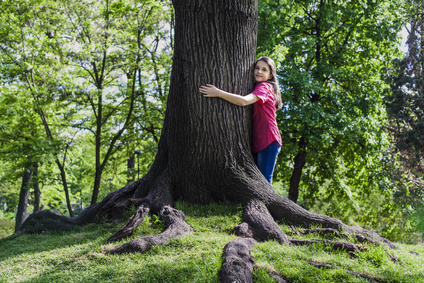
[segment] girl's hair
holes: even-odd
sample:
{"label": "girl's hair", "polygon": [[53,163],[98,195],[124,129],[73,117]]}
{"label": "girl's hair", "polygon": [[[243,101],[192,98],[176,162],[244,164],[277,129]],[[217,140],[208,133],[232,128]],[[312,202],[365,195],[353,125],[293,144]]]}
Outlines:
{"label": "girl's hair", "polygon": [[266,82],[270,83],[273,87],[275,100],[276,110],[281,109],[282,105],[282,101],[281,94],[279,89],[279,85],[278,80],[276,74],[276,65],[274,61],[270,58],[265,56],[261,56],[255,63],[255,67],[257,63],[257,62],[261,61],[265,62],[269,66],[272,77]]}

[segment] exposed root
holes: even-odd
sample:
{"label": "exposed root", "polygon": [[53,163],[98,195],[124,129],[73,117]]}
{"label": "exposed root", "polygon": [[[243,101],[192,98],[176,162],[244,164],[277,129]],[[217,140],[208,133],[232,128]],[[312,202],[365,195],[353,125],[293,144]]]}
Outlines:
{"label": "exposed root", "polygon": [[221,270],[220,277],[220,281],[223,282],[233,283],[234,282],[252,282],[253,278],[252,273],[254,265],[254,261],[249,252],[253,247],[256,242],[253,238],[238,238],[233,240],[226,244],[224,248],[223,257],[223,264]]}
{"label": "exposed root", "polygon": [[393,249],[398,249],[398,247],[388,240],[382,237],[376,233],[360,227],[347,225],[337,219],[329,217],[325,215],[321,215],[310,212],[302,208],[293,202],[283,197],[276,194],[270,195],[263,200],[265,204],[272,216],[277,220],[281,220],[288,224],[306,228],[316,225],[320,226],[326,229],[331,228],[327,231],[337,230],[335,231],[343,231],[344,235],[352,236],[362,238],[362,240],[374,243],[384,244]]}
{"label": "exposed root", "polygon": [[137,207],[135,212],[134,214],[121,229],[105,241],[105,243],[108,243],[116,241],[124,238],[130,236],[133,232],[143,221],[145,216],[149,213],[150,209],[149,205],[147,203],[143,203]]}
{"label": "exposed root", "polygon": [[325,235],[330,235],[328,236],[343,238],[348,239],[349,237],[345,234],[340,232],[340,231],[330,228],[319,228],[315,229],[307,229],[303,231],[304,236],[305,235],[310,234],[318,234],[322,236]]}
{"label": "exposed root", "polygon": [[[368,243],[376,245],[381,245],[382,247],[387,253],[390,258],[394,263],[398,263],[398,259],[391,254],[387,249],[383,243],[389,245],[390,248],[394,248],[397,249],[398,247],[394,245],[394,244],[382,237],[378,236],[378,240],[364,235],[362,234],[356,234],[354,235],[357,241],[361,243]],[[338,231],[334,229],[328,228],[319,228],[317,229],[308,229],[304,231],[303,230],[303,234],[318,233],[316,234],[325,235],[330,235],[334,237],[336,237],[348,239],[348,235],[345,234]],[[365,250],[366,248],[359,245],[356,246],[361,250]],[[338,244],[333,247],[337,248]],[[347,251],[350,252],[354,252],[352,251]],[[368,230],[367,233],[369,232]]]}
{"label": "exposed root", "polygon": [[121,221],[125,213],[132,204],[129,200],[136,190],[143,191],[147,189],[143,184],[143,179],[140,180],[108,195],[100,202],[85,209],[77,218],[79,225],[83,225],[95,222],[100,222],[106,219],[110,222],[117,222]]}
{"label": "exposed root", "polygon": [[268,211],[268,210],[262,202],[254,200],[247,204],[245,208],[243,217],[245,222],[251,226],[254,232],[255,237],[257,237],[260,241],[271,240],[275,240],[281,244],[286,244],[287,246],[290,242],[288,237],[284,233],[279,226],[275,221]]}
{"label": "exposed root", "polygon": [[275,272],[271,272],[269,273],[272,278],[278,283],[286,283],[288,282],[279,275],[281,274],[278,274],[278,273],[274,271]]}
{"label": "exposed root", "polygon": [[343,229],[346,234],[354,236],[360,242],[365,242],[372,243],[378,245],[378,244],[382,245],[384,244],[388,246],[392,249],[398,249],[398,247],[390,241],[376,233],[360,227],[344,225]]}
{"label": "exposed root", "polygon": [[28,216],[28,217],[23,223],[20,228],[19,233],[40,233],[46,230],[61,230],[66,231],[70,230],[76,226],[77,224],[74,218],[66,217],[49,210],[43,210],[32,214]]}
{"label": "exposed root", "polygon": [[[357,272],[349,270],[344,270],[348,273],[358,277],[361,277],[371,282],[376,283],[383,283],[386,281],[384,281],[380,278],[373,277],[367,274]],[[339,267],[330,265],[328,264],[317,263],[312,261],[308,261],[308,263],[318,268],[336,269],[340,269]]]}
{"label": "exposed root", "polygon": [[254,238],[258,240],[260,239],[256,236],[256,232],[255,231],[248,223],[244,222],[235,227],[233,233],[234,231],[234,234],[240,237],[249,238]]}
{"label": "exposed root", "polygon": [[326,240],[316,240],[318,239],[310,240],[290,239],[290,243],[295,245],[297,246],[310,245],[318,243],[323,243],[329,245],[334,250],[347,252],[352,255],[355,255],[356,252],[359,252],[364,249],[362,246],[356,245],[352,243],[346,242],[342,242]]}
{"label": "exposed root", "polygon": [[290,230],[295,234],[299,236],[300,236],[302,235],[297,228],[293,225],[287,225]]}
{"label": "exposed root", "polygon": [[107,254],[120,254],[124,253],[145,252],[149,250],[153,246],[159,246],[164,244],[170,240],[170,239],[179,237],[192,232],[193,230],[185,221],[185,217],[182,212],[173,208],[169,206],[164,206],[160,211],[160,217],[165,220],[165,231],[160,234],[152,236],[147,236],[133,240],[115,249],[108,251]]}

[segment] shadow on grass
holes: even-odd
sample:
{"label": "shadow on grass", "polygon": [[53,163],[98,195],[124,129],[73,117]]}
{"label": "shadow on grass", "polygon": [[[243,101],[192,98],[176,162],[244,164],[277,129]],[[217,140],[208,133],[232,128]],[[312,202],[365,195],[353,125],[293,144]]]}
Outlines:
{"label": "shadow on grass", "polygon": [[[116,225],[108,224],[91,224],[75,228],[70,231],[46,231],[40,234],[26,234],[17,236],[10,239],[0,239],[0,263],[6,259],[24,254],[36,254],[42,252],[46,252],[71,246],[84,245],[95,245],[102,246],[102,243],[125,224],[126,219]],[[209,229],[213,229],[216,232],[228,232],[234,227],[234,223],[238,224],[241,219],[242,210],[240,206],[230,204],[226,202],[220,203],[214,203],[207,205],[194,205],[183,202],[177,202],[176,208],[184,212],[186,216],[188,224],[192,226],[195,232]],[[158,225],[158,220],[151,220],[147,219],[142,223],[143,228],[138,227],[133,236],[123,241],[125,242],[138,237],[160,233],[162,225]],[[128,219],[131,215],[132,214],[128,214]]]}

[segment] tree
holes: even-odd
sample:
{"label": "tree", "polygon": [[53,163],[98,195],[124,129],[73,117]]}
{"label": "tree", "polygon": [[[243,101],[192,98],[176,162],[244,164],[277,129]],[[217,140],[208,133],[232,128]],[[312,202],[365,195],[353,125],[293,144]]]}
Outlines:
{"label": "tree", "polygon": [[[91,204],[95,204],[98,198],[102,176],[110,158],[125,143],[125,139],[136,125],[136,106],[146,109],[146,91],[152,91],[145,86],[142,66],[150,64],[153,69],[160,99],[165,96],[165,92],[160,72],[161,71],[160,60],[155,53],[159,45],[166,36],[166,32],[159,28],[155,29],[159,23],[163,25],[168,13],[157,1],[139,3],[138,1],[105,1],[88,4],[83,0],[79,3],[67,2],[64,9],[68,17],[67,21],[70,25],[66,33],[75,37],[71,40],[73,45],[67,51],[68,64],[76,67],[78,75],[84,78],[83,84],[76,87],[76,92],[68,93],[66,98],[87,114],[74,126],[92,133],[95,146],[95,167],[94,180]],[[153,37],[153,43],[146,42],[149,37]]]}
{"label": "tree", "polygon": [[[225,256],[220,280],[247,282],[251,280],[251,259],[247,251],[256,241],[275,240],[282,244],[302,245],[312,242],[288,238],[275,221],[281,220],[292,225],[306,226],[319,225],[334,233],[341,231],[367,241],[387,243],[390,247],[395,247],[391,242],[370,231],[357,227],[351,227],[334,218],[309,212],[284,197],[277,195],[256,167],[251,154],[249,138],[251,109],[239,107],[218,99],[204,99],[198,91],[199,86],[210,82],[230,92],[247,94],[252,88],[251,77],[256,48],[257,14],[257,0],[225,1],[174,0],[175,18],[175,47],[170,89],[165,119],[156,157],[148,173],[136,182],[110,194],[100,202],[87,208],[76,218],[63,217],[46,210],[30,215],[21,228],[20,232],[33,232],[45,229],[70,229],[75,226],[107,219],[112,220],[122,219],[123,213],[133,205],[137,208],[125,226],[110,237],[108,241],[121,239],[132,233],[148,213],[158,214],[166,222],[164,233],[133,240],[107,253],[112,254],[135,252],[146,252],[153,245],[160,245],[175,237],[189,233],[193,230],[185,221],[183,213],[171,207],[176,200],[183,200],[193,203],[206,203],[227,200],[244,205],[244,222],[236,228],[236,234],[245,236],[229,243],[224,252]],[[332,242],[334,248],[352,251],[359,251],[355,244]],[[236,250],[235,258],[230,256],[232,250]],[[238,266],[242,266],[242,272],[237,272]]]}
{"label": "tree", "polygon": [[385,80],[389,83],[391,88],[385,98],[388,113],[391,119],[391,124],[389,129],[393,134],[396,143],[396,147],[403,157],[405,167],[413,170],[422,175],[424,171],[423,159],[424,145],[424,84],[422,78],[424,74],[424,16],[422,12],[424,5],[421,1],[412,1],[406,10],[407,20],[409,24],[407,44],[408,48],[408,52],[403,59],[394,59],[395,66],[392,69],[386,68]]}
{"label": "tree", "polygon": [[[341,196],[350,194],[348,188],[342,184],[348,182],[362,190],[368,190],[361,184],[363,179],[371,176],[361,175],[357,172],[379,171],[378,167],[363,171],[361,168],[378,163],[382,152],[387,145],[382,127],[384,123],[384,114],[382,102],[382,93],[385,86],[380,77],[380,69],[390,64],[392,54],[396,53],[394,42],[401,25],[398,19],[398,9],[394,9],[395,1],[338,1],[316,0],[294,1],[265,1],[259,15],[259,32],[258,53],[269,54],[279,60],[282,67],[279,72],[283,98],[285,105],[278,117],[284,139],[278,165],[282,174],[276,178],[289,183],[289,198],[297,203],[303,180],[304,191],[303,200],[313,204],[320,188],[331,181],[331,191],[339,191]],[[279,55],[283,51],[284,56]]]}
{"label": "tree", "polygon": [[405,25],[408,33],[407,42],[407,52],[403,58],[393,59],[393,68],[384,68],[383,77],[390,86],[386,91],[384,100],[389,118],[389,124],[387,128],[394,142],[390,152],[390,158],[387,158],[387,163],[391,170],[393,180],[397,185],[396,199],[401,207],[412,208],[413,213],[418,213],[418,222],[421,222],[421,230],[423,226],[422,221],[424,193],[424,161],[423,157],[424,147],[424,84],[423,80],[424,72],[424,1],[407,1],[404,12]]}
{"label": "tree", "polygon": [[40,116],[38,122],[43,127],[45,138],[43,143],[50,144],[44,149],[53,148],[48,154],[54,154],[54,161],[58,166],[66,199],[67,208],[70,216],[73,216],[70,197],[65,168],[67,142],[56,133],[56,128],[53,121],[57,121],[51,112],[60,110],[62,105],[54,103],[54,98],[57,91],[57,82],[54,76],[61,67],[53,51],[57,42],[51,41],[53,37],[51,31],[52,25],[57,24],[57,14],[47,17],[43,10],[47,7],[39,3],[26,3],[17,1],[12,3],[1,3],[4,14],[1,45],[2,65],[1,74],[3,78],[2,84],[4,88],[10,88],[9,92],[19,95],[27,96],[27,100],[32,101],[24,106]]}
{"label": "tree", "polygon": [[[45,140],[43,133],[43,129],[40,125],[39,115],[31,111],[27,111],[27,105],[22,97],[18,95],[20,89],[12,87],[6,84],[1,84],[0,87],[0,111],[1,115],[0,124],[0,153],[2,159],[9,162],[14,170],[9,170],[9,176],[16,174],[16,178],[21,178],[21,184],[19,192],[19,199],[16,211],[16,221],[15,230],[18,231],[20,226],[27,216],[27,208],[31,200],[34,207],[34,212],[40,209],[40,191],[38,183],[38,169],[39,163],[48,163],[54,151],[52,145]],[[34,188],[34,197],[30,200],[30,189]],[[2,183],[8,183],[8,181],[2,179]],[[11,194],[13,190],[8,189],[8,193]],[[13,204],[10,210],[15,211]],[[4,171],[8,171],[7,169],[2,167]]]}
{"label": "tree", "polygon": [[[54,161],[59,168],[69,213],[73,213],[71,205],[74,196],[68,180],[73,178],[71,164],[81,162],[69,153],[80,151],[76,147],[83,142],[94,144],[93,173],[86,171],[93,180],[91,199],[93,203],[97,202],[103,173],[111,170],[111,163],[118,158],[116,152],[127,150],[127,156],[133,154],[135,147],[146,150],[141,160],[151,159],[150,147],[152,143],[157,143],[169,83],[165,79],[169,74],[172,30],[168,23],[171,17],[168,5],[161,6],[159,1],[103,1],[94,3],[83,1],[61,1],[61,3],[40,0],[22,1],[2,2],[2,21],[0,55],[2,59],[1,72],[2,86],[26,101],[21,107],[36,112],[40,119],[35,121],[43,126],[45,143],[53,145]],[[154,68],[154,76],[144,70]],[[49,155],[46,151],[49,147],[44,147],[43,152]]]}

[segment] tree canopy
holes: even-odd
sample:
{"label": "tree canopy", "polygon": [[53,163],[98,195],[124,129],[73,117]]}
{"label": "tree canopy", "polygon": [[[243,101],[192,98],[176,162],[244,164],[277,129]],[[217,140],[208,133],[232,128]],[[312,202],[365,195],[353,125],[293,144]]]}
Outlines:
{"label": "tree canopy", "polygon": [[[34,162],[41,163],[43,169],[52,173],[59,169],[69,213],[73,215],[71,203],[86,201],[87,196],[91,196],[91,202],[96,204],[102,182],[102,176],[106,170],[116,184],[122,184],[122,180],[134,179],[134,169],[126,175],[127,169],[120,164],[133,155],[135,150],[142,150],[144,154],[137,161],[149,163],[152,157],[152,149],[158,141],[169,82],[170,60],[172,49],[172,10],[169,4],[152,1],[140,3],[136,1],[106,1],[102,2],[82,1],[62,1],[55,3],[48,1],[11,1],[2,3],[1,70],[2,89],[1,100],[6,114],[2,123],[2,140],[5,152],[8,148],[24,162],[28,161],[27,154],[13,144],[25,145],[29,143],[28,150],[32,152]],[[91,192],[83,182],[91,181]],[[58,169],[47,166],[54,161]],[[12,161],[7,155],[1,155],[5,160]],[[16,133],[21,132],[30,137],[29,139]],[[15,108],[26,115],[14,112]],[[104,191],[99,194],[103,197],[108,191]],[[24,117],[32,117],[27,122]],[[49,181],[49,185],[57,185]]]}

